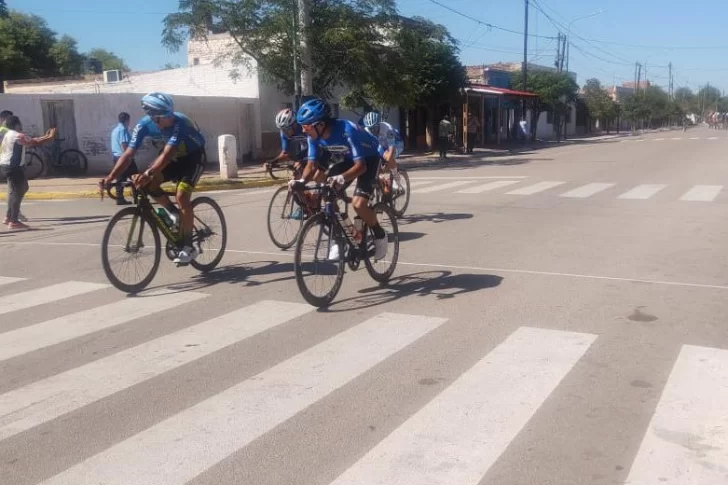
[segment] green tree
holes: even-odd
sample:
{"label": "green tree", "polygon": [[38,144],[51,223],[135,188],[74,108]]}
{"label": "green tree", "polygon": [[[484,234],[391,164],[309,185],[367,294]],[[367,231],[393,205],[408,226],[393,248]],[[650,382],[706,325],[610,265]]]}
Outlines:
{"label": "green tree", "polygon": [[[562,126],[568,112],[569,104],[576,102],[579,87],[572,77],[563,72],[547,71],[533,71],[528,73],[528,79],[527,90],[539,95],[534,107],[535,115],[531,122],[531,137],[535,137],[536,129],[541,112],[552,112],[554,119],[553,127],[558,139],[561,139]],[[523,76],[521,71],[512,74],[512,84],[515,90],[523,90]]]}
{"label": "green tree", "polygon": [[120,70],[126,72],[130,71],[124,60],[113,53],[101,48],[94,48],[86,54],[86,57],[95,59],[101,62],[103,70]]}
{"label": "green tree", "polygon": [[684,113],[698,113],[698,108],[696,102],[697,98],[690,88],[686,87],[682,87],[675,90],[674,99],[677,104]]}
{"label": "green tree", "polygon": [[0,0],[0,18],[7,18],[9,14],[5,0]]}
{"label": "green tree", "polygon": [[616,105],[607,92],[603,88],[598,79],[593,78],[586,81],[584,88],[584,98],[590,117],[594,120],[600,122],[600,128],[606,126],[607,132],[609,132],[611,127],[611,122],[617,115]]}
{"label": "green tree", "polygon": [[177,69],[181,67],[180,64],[177,64],[167,63],[160,69],[165,70],[170,70]]}
{"label": "green tree", "polygon": [[379,46],[379,57],[377,63],[366,74],[366,78],[342,99],[342,104],[354,109],[362,107],[366,111],[376,106],[379,110],[394,106],[409,108],[425,105],[432,115],[427,127],[429,138],[433,139],[438,105],[450,102],[458,98],[462,89],[466,84],[466,73],[457,56],[458,50],[456,42],[445,27],[421,18],[401,19],[390,26],[383,35],[383,41]]}
{"label": "green tree", "polygon": [[11,80],[55,75],[56,65],[49,53],[55,42],[55,34],[41,17],[11,11],[7,17],[0,19],[0,77],[4,80]]}
{"label": "green tree", "polygon": [[[295,55],[301,65],[301,54],[297,47],[296,4],[295,0],[180,0],[179,12],[168,15],[164,21],[162,43],[172,50],[178,50],[189,37],[204,39],[211,33],[227,32],[238,48],[221,54],[219,60],[227,60],[242,68],[251,68],[255,64],[261,75],[276,84],[285,93],[292,94],[294,85],[293,60]],[[381,40],[381,28],[389,23],[394,14],[394,0],[313,0],[310,4],[311,24],[307,32],[311,44],[313,83],[314,93],[328,98],[335,87],[344,85],[355,86],[367,79],[368,73],[376,64],[380,54],[377,43]]]}
{"label": "green tree", "polygon": [[77,51],[77,41],[68,35],[64,35],[57,41],[53,45],[49,50],[49,54],[55,63],[57,71],[61,76],[75,76],[83,73],[83,67],[84,57]]}

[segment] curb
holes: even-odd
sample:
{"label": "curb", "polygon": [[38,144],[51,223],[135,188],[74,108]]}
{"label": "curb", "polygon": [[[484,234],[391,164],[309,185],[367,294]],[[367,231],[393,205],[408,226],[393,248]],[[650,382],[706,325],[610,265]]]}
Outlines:
{"label": "curb", "polygon": [[[222,180],[209,183],[201,183],[195,188],[195,193],[222,190],[240,190],[281,185],[288,181],[284,179],[275,180],[271,179],[259,179],[257,180]],[[38,200],[71,199],[99,198],[99,194],[98,190],[81,190],[83,191],[61,192],[27,192],[24,197],[24,200]],[[165,190],[174,188],[174,184],[163,184],[162,186]],[[0,193],[0,200],[7,200],[7,193]],[[130,190],[126,189],[125,194],[130,196]]]}

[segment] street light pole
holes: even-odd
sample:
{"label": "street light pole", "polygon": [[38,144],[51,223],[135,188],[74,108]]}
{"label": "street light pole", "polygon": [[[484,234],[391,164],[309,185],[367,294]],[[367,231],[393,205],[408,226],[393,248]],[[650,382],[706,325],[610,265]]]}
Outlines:
{"label": "street light pole", "polygon": [[[522,70],[523,78],[523,92],[527,91],[527,67],[528,39],[528,26],[529,4],[529,0],[525,0],[525,12],[524,35],[524,53]],[[522,102],[522,120],[526,121],[526,102],[525,97]]]}
{"label": "street light pole", "polygon": [[592,17],[604,13],[604,10],[599,9],[599,11],[574,19],[568,24],[567,31],[567,45],[566,64],[566,68],[567,74],[569,71],[570,46],[570,34],[571,26],[574,22]]}

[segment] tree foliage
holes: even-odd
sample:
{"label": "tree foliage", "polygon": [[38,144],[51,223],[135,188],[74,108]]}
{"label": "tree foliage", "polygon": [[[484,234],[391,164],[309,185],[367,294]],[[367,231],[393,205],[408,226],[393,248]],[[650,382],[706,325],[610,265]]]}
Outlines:
{"label": "tree foliage", "polygon": [[77,49],[77,41],[68,35],[64,35],[57,41],[53,45],[49,50],[49,54],[56,66],[57,72],[62,76],[73,76],[80,75],[83,71],[84,56],[79,53]]}
{"label": "tree foliage", "polygon": [[631,120],[635,126],[646,127],[654,127],[664,125],[681,124],[688,112],[682,105],[691,98],[689,90],[680,92],[676,91],[674,99],[670,99],[668,93],[658,86],[649,86],[647,89],[639,90],[633,94],[625,97],[622,103],[622,110],[626,119]]}
{"label": "tree foliage", "polygon": [[610,129],[611,121],[615,119],[619,113],[619,108],[602,86],[598,79],[593,78],[586,81],[584,88],[584,99],[587,110],[591,118],[596,121],[600,121],[600,126],[606,126],[608,132]]}
{"label": "tree foliage", "polygon": [[[464,84],[465,74],[457,58],[457,45],[445,28],[422,19],[404,19],[396,14],[393,0],[311,0],[310,5],[311,24],[306,33],[310,43],[314,94],[330,98],[335,88],[345,86],[353,90],[344,99],[347,106],[369,107],[373,104],[385,106],[411,106],[428,103],[433,99],[448,99]],[[294,58],[302,66],[302,58],[299,46],[299,30],[295,14],[297,8],[295,0],[181,0],[179,12],[166,16],[162,43],[173,50],[181,48],[187,38],[207,39],[211,34],[225,32],[231,36],[237,48],[221,54],[219,58],[248,69],[256,65],[259,73],[288,95],[294,92]]]}
{"label": "tree foliage", "polygon": [[[554,129],[560,138],[562,125],[569,112],[569,105],[576,101],[579,87],[574,79],[565,72],[547,71],[529,71],[527,81],[527,90],[538,95],[538,99],[534,107],[535,115],[531,123],[531,132],[534,137],[541,111],[551,112],[554,117]],[[523,73],[519,71],[512,75],[512,85],[514,89],[523,90]]]}
{"label": "tree foliage", "polygon": [[[57,39],[57,34],[49,28],[45,20],[37,15],[28,15],[11,10],[4,18],[1,11],[5,4],[0,0],[0,80],[11,80],[46,77],[79,75],[83,72],[86,55],[79,53],[76,40],[66,34]],[[94,49],[89,54],[101,52],[107,52],[100,49]],[[123,65],[123,60],[111,55]]]}
{"label": "tree foliage", "polygon": [[[297,10],[295,0],[180,0],[180,12],[165,17],[162,43],[172,50],[181,48],[187,38],[207,39],[210,34],[226,32],[231,36],[237,48],[221,53],[218,60],[228,60],[239,66],[249,69],[256,65],[260,74],[276,84],[284,92],[292,94],[294,90],[293,60],[295,56],[301,66],[301,53],[297,42],[299,30],[295,14]],[[377,61],[376,41],[381,37],[377,29],[386,24],[394,12],[394,2],[390,0],[311,0],[310,5],[311,24],[307,31],[312,53],[313,88],[316,95],[329,96],[335,87],[353,83],[365,75],[366,69]]]}
{"label": "tree foliage", "polygon": [[102,48],[96,48],[89,51],[86,55],[86,57],[95,59],[101,62],[103,70],[114,70],[129,71],[129,67],[126,65],[124,60],[115,54]]}
{"label": "tree foliage", "polygon": [[0,18],[7,18],[9,14],[5,0],[0,0]]}
{"label": "tree foliage", "polygon": [[[458,51],[456,40],[451,36],[445,27],[422,18],[417,17],[410,19],[401,19],[391,24],[389,29],[383,35],[384,41],[379,44],[379,63],[364,73],[364,80],[341,101],[346,105],[353,108],[374,105],[379,107],[396,106],[411,108],[420,105],[431,105],[452,100],[466,84],[465,70],[457,57]],[[393,77],[392,72],[398,73]]]}

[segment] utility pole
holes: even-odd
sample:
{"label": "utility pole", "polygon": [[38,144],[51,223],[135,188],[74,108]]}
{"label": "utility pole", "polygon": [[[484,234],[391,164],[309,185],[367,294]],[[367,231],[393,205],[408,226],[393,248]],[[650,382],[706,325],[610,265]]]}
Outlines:
{"label": "utility pole", "polygon": [[[529,4],[529,0],[525,0],[525,11],[524,34],[524,52],[522,72],[523,74],[523,90],[527,92],[527,71],[528,67],[527,63],[528,45],[528,26]],[[526,102],[525,97],[522,102],[522,120],[526,121]]]}
{"label": "utility pole", "polygon": [[309,96],[313,94],[312,78],[312,64],[311,45],[309,39],[309,13],[307,0],[297,0],[298,4],[300,31],[302,59],[301,60],[301,86],[303,96]]}
{"label": "utility pole", "polygon": [[673,83],[672,66],[672,62],[670,62],[668,66],[669,68],[669,95],[670,99],[673,99]]}
{"label": "utility pole", "polygon": [[558,72],[562,71],[563,62],[562,45],[562,33],[560,32],[558,33],[557,48],[555,66]]}
{"label": "utility pole", "polygon": [[298,30],[298,20],[295,10],[292,15],[292,19],[293,33],[292,37],[293,47],[293,70],[294,92],[294,112],[297,112],[301,104],[301,80],[298,68],[298,56],[299,52],[298,37],[296,33]]}

